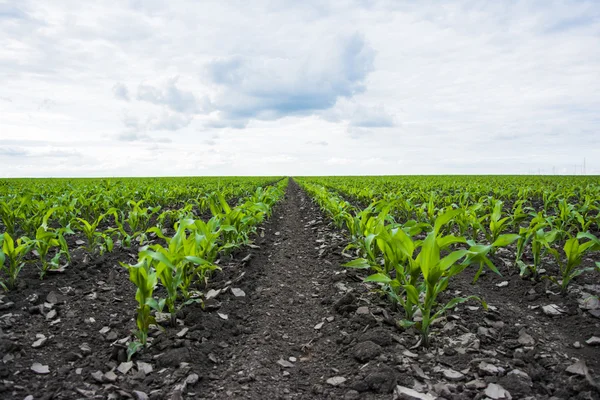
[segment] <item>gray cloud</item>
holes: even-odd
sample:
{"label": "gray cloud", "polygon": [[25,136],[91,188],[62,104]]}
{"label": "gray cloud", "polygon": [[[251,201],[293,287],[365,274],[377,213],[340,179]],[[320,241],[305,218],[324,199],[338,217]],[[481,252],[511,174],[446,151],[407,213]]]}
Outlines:
{"label": "gray cloud", "polygon": [[386,112],[386,110],[382,107],[358,107],[350,118],[349,125],[355,127],[375,128],[382,127],[391,127],[395,126],[395,121],[393,116]]}
{"label": "gray cloud", "polygon": [[24,149],[20,148],[5,146],[0,146],[0,154],[1,156],[12,157],[20,157],[27,156],[28,152]]}
{"label": "gray cloud", "polygon": [[213,105],[219,116],[219,121],[210,126],[226,125],[243,126],[244,122],[252,119],[267,120],[274,120],[291,115],[307,115],[333,107],[339,98],[348,98],[365,91],[365,79],[373,69],[374,51],[359,33],[315,44],[316,48],[304,54],[295,57],[260,59],[238,56],[214,60],[206,66],[205,76],[219,90],[213,100]]}
{"label": "gray cloud", "polygon": [[154,86],[146,84],[139,84],[137,95],[137,100],[144,101],[158,105],[163,105],[176,112],[190,114],[195,114],[204,111],[206,107],[206,103],[202,104],[191,91],[182,90],[177,87],[178,76],[168,80],[163,87]]}
{"label": "gray cloud", "polygon": [[116,83],[113,87],[112,91],[113,91],[114,96],[118,99],[126,101],[130,101],[130,98],[129,91],[126,85],[122,83]]}
{"label": "gray cloud", "polygon": [[170,143],[173,141],[168,138],[157,138],[146,134],[142,134],[138,132],[129,131],[127,132],[123,132],[115,136],[115,140],[116,139],[123,142],[135,142],[156,143]]}

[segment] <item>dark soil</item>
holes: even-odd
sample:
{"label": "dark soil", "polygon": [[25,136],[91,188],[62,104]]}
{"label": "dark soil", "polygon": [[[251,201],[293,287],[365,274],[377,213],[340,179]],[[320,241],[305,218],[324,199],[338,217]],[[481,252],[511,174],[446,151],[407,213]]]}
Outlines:
{"label": "dark soil", "polygon": [[[152,345],[133,359],[134,365],[126,374],[116,369],[127,359],[119,340],[129,337],[135,326],[135,289],[119,262],[135,262],[137,249],[119,250],[101,257],[90,257],[81,250],[75,252],[72,264],[63,274],[53,274],[41,282],[33,270],[22,274],[23,286],[0,299],[0,398],[71,399],[82,398],[191,399],[236,398],[259,399],[390,399],[397,384],[444,399],[483,399],[486,385],[497,382],[515,398],[599,399],[600,393],[586,378],[564,372],[577,358],[585,361],[596,379],[600,370],[600,350],[584,343],[592,335],[600,336],[600,320],[579,309],[575,295],[565,298],[548,294],[542,284],[534,285],[515,276],[502,278],[486,273],[475,286],[470,284],[471,274],[458,277],[451,285],[451,291],[482,295],[494,310],[470,310],[477,303],[465,303],[435,325],[430,349],[413,348],[419,339],[415,330],[400,330],[394,322],[403,315],[375,291],[376,285],[363,283],[361,273],[340,266],[348,260],[340,254],[347,239],[331,225],[294,181],[290,181],[286,196],[255,239],[255,246],[221,259],[222,270],[213,276],[207,289],[223,290],[208,302],[205,309],[191,304],[178,314],[178,326],[152,331]],[[551,318],[532,307],[554,303],[566,309],[563,316]],[[49,374],[36,374],[30,369],[35,362],[49,366]],[[33,349],[36,334],[44,334],[48,341]],[[518,343],[523,331],[532,336],[533,344]],[[443,375],[450,369],[461,373],[463,377],[450,379]],[[498,367],[496,372],[482,372],[481,362]],[[243,290],[245,296],[237,298],[231,288]],[[508,279],[509,286],[498,288],[495,284]],[[526,373],[529,378],[513,373],[514,369]],[[572,348],[574,341],[580,341],[581,349]]]}

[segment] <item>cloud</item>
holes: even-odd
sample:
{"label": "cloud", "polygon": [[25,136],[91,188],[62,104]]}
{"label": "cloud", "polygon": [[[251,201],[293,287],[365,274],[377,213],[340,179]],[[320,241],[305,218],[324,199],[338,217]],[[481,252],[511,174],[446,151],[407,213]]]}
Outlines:
{"label": "cloud", "polygon": [[139,84],[137,94],[137,100],[144,101],[157,105],[163,105],[176,112],[190,114],[195,114],[203,111],[207,105],[200,102],[192,92],[180,89],[177,86],[178,77],[174,77],[169,79],[162,87],[145,84]]}
{"label": "cloud", "polygon": [[[392,1],[308,2],[280,2],[257,0],[250,6],[227,2],[152,1],[90,2],[18,0],[0,2],[0,78],[3,82],[0,101],[0,158],[9,160],[0,167],[0,175],[167,175],[204,174],[367,174],[381,172],[381,159],[387,173],[513,173],[571,171],[586,158],[588,172],[600,173],[600,138],[598,134],[600,101],[600,7],[596,1],[473,2],[465,0],[448,0],[442,5],[429,0],[412,4]],[[151,146],[161,149],[161,166],[156,165]],[[43,153],[66,156],[47,160],[36,156]],[[52,98],[52,107],[38,107],[44,98]],[[203,153],[212,153],[211,160],[197,159]],[[60,151],[80,152],[81,158]],[[297,161],[281,163],[288,155]]]}
{"label": "cloud", "polygon": [[114,96],[118,99],[126,101],[130,101],[130,98],[129,91],[126,85],[122,83],[116,83],[113,87],[112,91],[113,91]]}
{"label": "cloud", "polygon": [[158,138],[145,134],[140,134],[139,132],[131,131],[123,132],[119,134],[115,135],[115,138],[120,141],[127,142],[136,142],[157,143],[170,143],[173,141],[168,138]]}
{"label": "cloud", "polygon": [[374,51],[361,34],[356,33],[345,37],[325,38],[305,52],[289,57],[277,57],[263,58],[235,56],[213,60],[206,66],[205,76],[218,92],[212,99],[213,106],[218,115],[220,124],[241,127],[244,121],[255,119],[262,120],[275,120],[292,115],[308,115],[333,107],[339,98],[348,98],[365,91],[365,79],[373,69]]}
{"label": "cloud", "polygon": [[21,157],[29,155],[27,151],[21,148],[5,146],[0,146],[0,156],[11,157]]}
{"label": "cloud", "polygon": [[176,131],[183,128],[188,126],[191,122],[193,120],[193,116],[189,115],[169,112],[164,110],[157,116],[149,117],[146,123],[146,129],[153,131],[160,131],[164,130],[171,131]]}
{"label": "cloud", "polygon": [[34,147],[26,148],[28,147],[22,147],[0,146],[0,156],[16,158],[20,157],[25,158],[68,158],[81,157],[82,154],[78,151],[73,149],[52,146]]}
{"label": "cloud", "polygon": [[395,122],[394,117],[387,112],[383,107],[366,107],[357,107],[349,121],[349,125],[353,127],[375,128],[384,127],[391,127],[395,126]]}

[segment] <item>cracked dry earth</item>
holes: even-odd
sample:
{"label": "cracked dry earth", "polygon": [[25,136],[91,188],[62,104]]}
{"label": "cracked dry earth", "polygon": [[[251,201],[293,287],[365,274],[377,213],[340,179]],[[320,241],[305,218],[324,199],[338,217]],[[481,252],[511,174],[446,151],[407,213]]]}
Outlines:
{"label": "cracked dry earth", "polygon": [[[27,287],[0,300],[0,398],[10,399],[249,399],[452,399],[600,399],[597,378],[600,351],[582,341],[591,335],[600,336],[600,322],[586,313],[574,312],[565,323],[556,323],[556,318],[533,313],[517,289],[523,283],[512,278],[509,287],[498,288],[492,276],[483,276],[481,286],[470,286],[470,275],[452,282],[449,289],[484,295],[492,307],[486,312],[471,303],[456,309],[436,323],[430,349],[417,348],[418,334],[412,330],[400,331],[394,322],[403,315],[375,291],[375,285],[362,282],[366,272],[347,269],[340,265],[349,260],[341,255],[347,239],[321,213],[305,192],[291,179],[284,200],[275,207],[273,216],[260,228],[253,245],[219,261],[222,269],[209,283],[205,310],[192,304],[178,314],[178,326],[151,332],[152,345],[129,364],[119,343],[134,328],[135,290],[117,261],[134,261],[134,251],[122,250],[89,262],[77,255],[70,271],[40,282],[34,274],[27,278]],[[31,368],[36,361],[50,368],[47,374],[34,373]],[[32,348],[37,333],[45,335],[44,344]],[[549,302],[542,290],[536,302]],[[581,340],[581,348],[573,349],[572,340]],[[578,359],[587,363],[587,373]],[[578,327],[571,335],[569,326]]]}

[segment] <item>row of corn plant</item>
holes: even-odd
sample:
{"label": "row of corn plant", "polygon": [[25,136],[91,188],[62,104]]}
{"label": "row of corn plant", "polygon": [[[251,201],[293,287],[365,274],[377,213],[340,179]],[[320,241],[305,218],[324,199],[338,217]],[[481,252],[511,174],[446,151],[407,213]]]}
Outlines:
{"label": "row of corn plant", "polygon": [[[377,282],[390,299],[402,307],[405,315],[400,325],[417,327],[422,335],[422,343],[428,346],[430,324],[449,309],[474,297],[456,297],[444,304],[437,304],[438,295],[447,289],[449,280],[471,265],[478,267],[473,279],[475,283],[486,267],[500,275],[490,258],[497,248],[517,244],[517,265],[524,269],[522,260],[523,249],[531,243],[535,263],[538,267],[541,250],[554,256],[559,267],[559,275],[543,275],[548,279],[557,284],[564,293],[572,279],[581,274],[600,267],[581,267],[582,256],[588,252],[600,250],[598,238],[588,232],[581,232],[573,236],[569,231],[561,231],[558,227],[546,232],[541,228],[552,225],[552,218],[532,217],[531,228],[520,228],[519,233],[509,233],[515,219],[510,215],[502,215],[503,200],[491,200],[489,211],[483,215],[479,210],[487,208],[479,203],[458,205],[454,203],[444,206],[434,200],[434,195],[430,195],[428,200],[420,209],[421,213],[403,213],[404,217],[415,217],[398,224],[390,211],[398,207],[398,200],[388,201],[385,196],[376,197],[368,207],[359,211],[333,191],[319,184],[313,179],[299,180],[303,186],[338,227],[347,228],[351,243],[345,248],[355,250],[358,258],[345,265],[354,268],[364,268],[374,272],[365,281]],[[552,243],[559,237],[568,237],[561,253]],[[514,204],[518,215],[523,214],[521,202]]]}
{"label": "row of corn plant", "polygon": [[3,248],[0,266],[0,285],[6,290],[15,289],[20,271],[28,264],[38,264],[40,278],[44,278],[48,271],[63,270],[68,265],[73,248],[69,249],[66,238],[69,234],[83,236],[85,249],[91,256],[113,251],[116,244],[124,248],[145,245],[150,227],[171,228],[175,222],[183,218],[197,218],[209,209],[209,201],[215,192],[228,201],[253,194],[255,187],[279,180],[275,178],[235,178],[176,178],[168,180],[123,179],[114,180],[84,179],[63,180],[47,179],[10,179],[0,180],[4,191],[0,195],[0,244]]}
{"label": "row of corn plant", "polygon": [[[149,244],[139,248],[138,263],[132,264],[120,263],[130,272],[130,280],[137,286],[136,299],[138,303],[136,322],[137,329],[135,335],[137,340],[130,343],[128,350],[129,357],[147,346],[148,332],[151,325],[157,323],[151,312],[163,312],[165,307],[170,317],[170,324],[174,327],[176,313],[183,307],[192,303],[202,303],[200,288],[205,287],[212,273],[220,268],[216,262],[219,256],[243,245],[251,244],[251,237],[257,227],[270,215],[273,205],[282,198],[287,180],[275,186],[257,188],[253,194],[236,206],[231,207],[221,193],[215,192],[211,194],[209,201],[212,217],[207,221],[191,218],[182,218],[174,224],[175,235],[166,237],[159,227],[152,227],[146,232],[156,234],[165,244]],[[166,293],[162,299],[155,295],[156,286],[161,285]]]}

